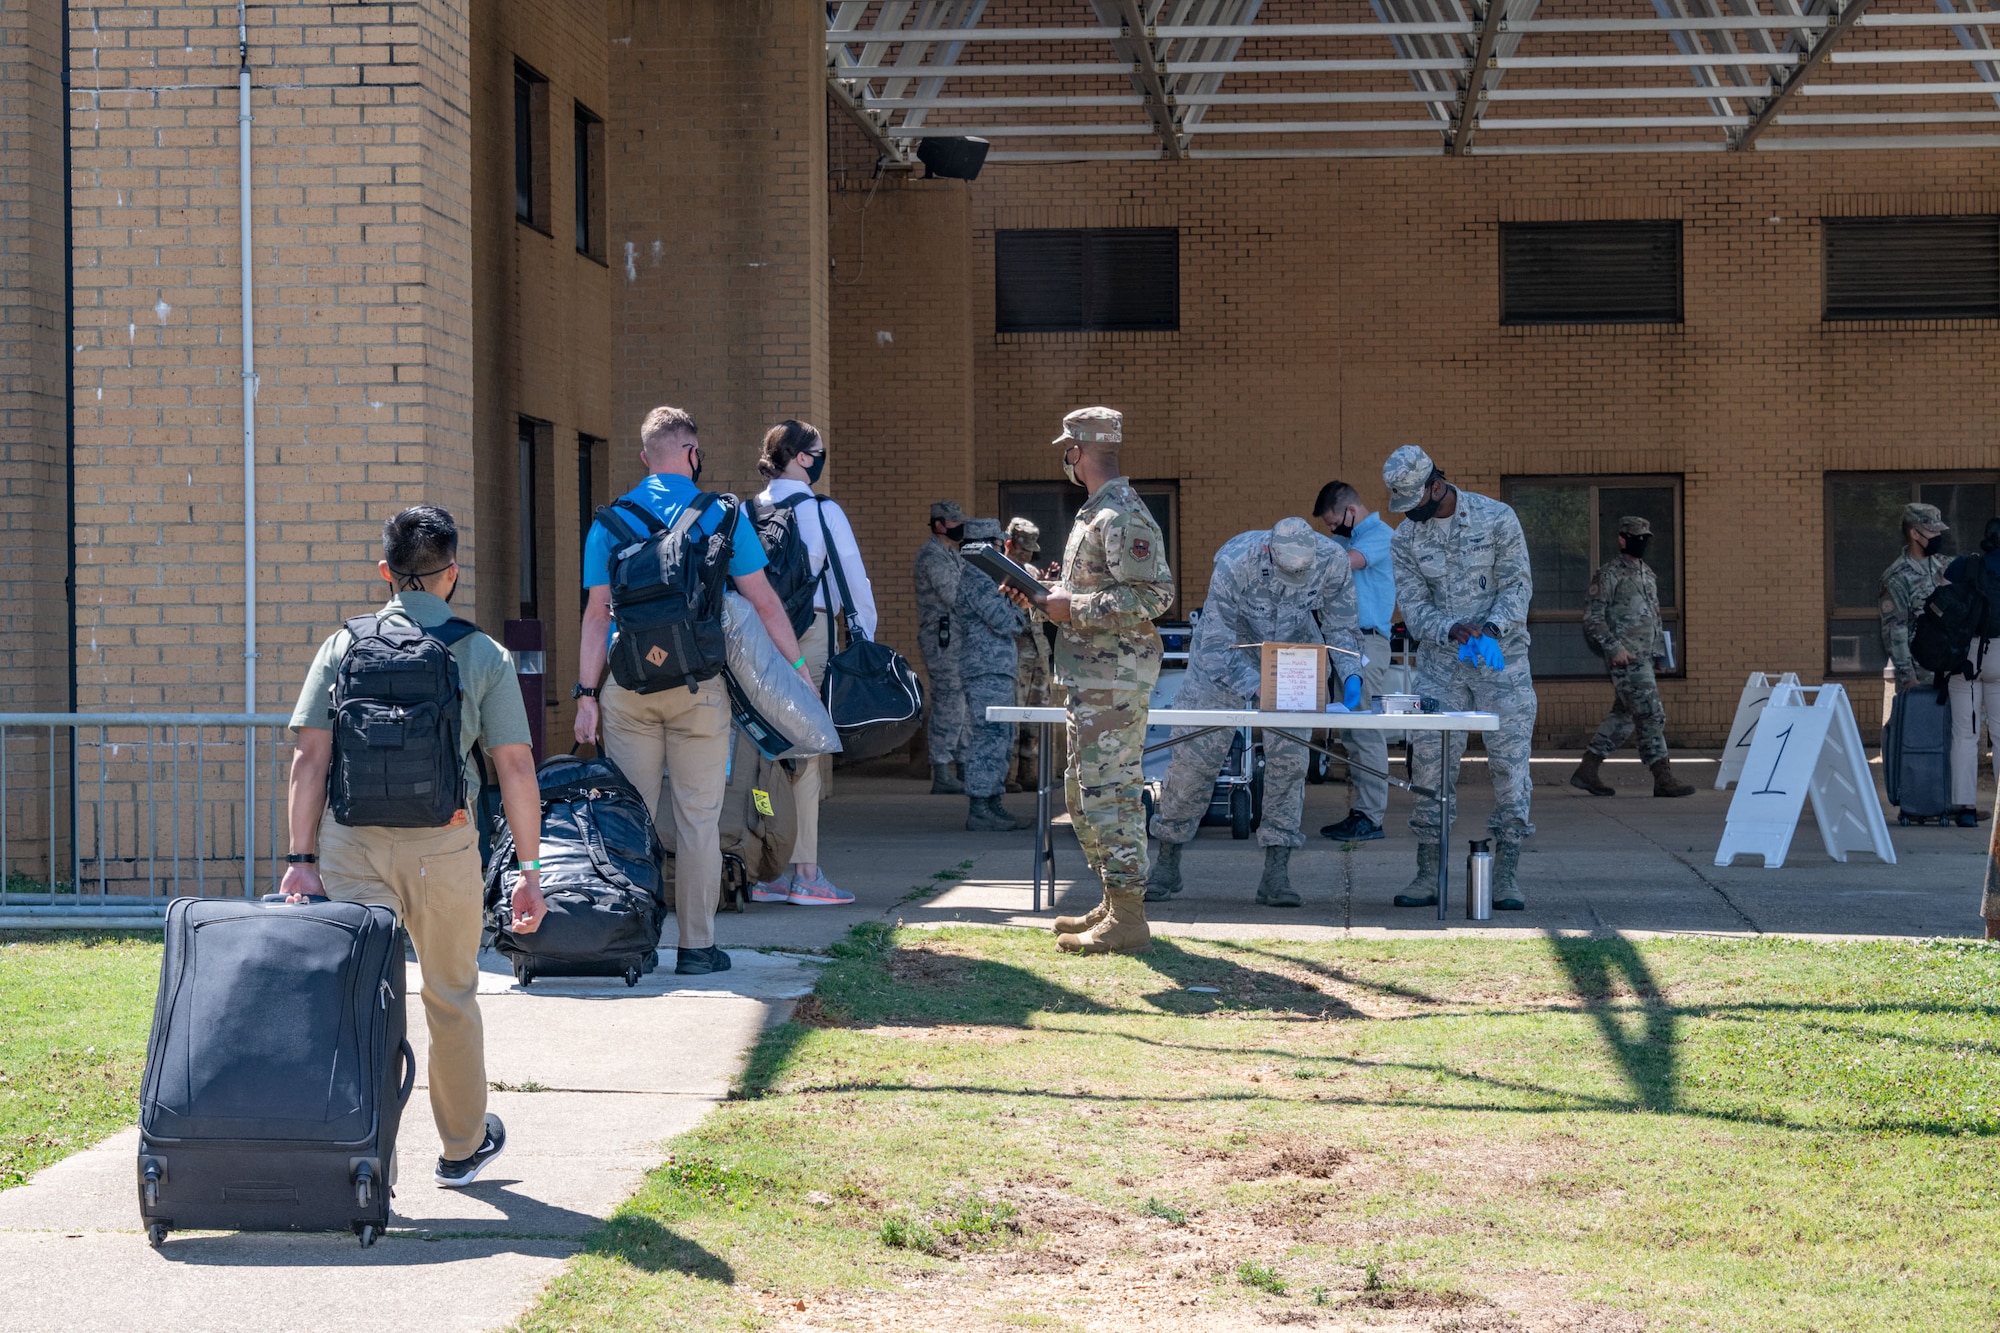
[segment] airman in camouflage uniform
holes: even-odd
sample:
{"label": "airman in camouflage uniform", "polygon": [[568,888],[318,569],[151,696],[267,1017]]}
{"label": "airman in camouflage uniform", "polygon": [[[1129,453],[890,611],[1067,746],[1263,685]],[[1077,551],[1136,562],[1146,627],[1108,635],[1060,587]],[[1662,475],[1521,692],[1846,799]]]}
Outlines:
{"label": "airman in camouflage uniform", "polygon": [[1583,626],[1586,636],[1605,655],[1614,689],[1614,704],[1590,742],[1570,785],[1603,797],[1616,794],[1600,777],[1599,768],[1604,759],[1635,735],[1642,762],[1653,772],[1655,797],[1691,796],[1695,787],[1677,779],[1671,769],[1664,734],[1664,713],[1655,678],[1655,659],[1664,656],[1665,646],[1655,575],[1642,558],[1651,535],[1649,522],[1641,516],[1624,516],[1616,529],[1620,554],[1597,569],[1588,590]]}
{"label": "airman in camouflage uniform", "polygon": [[1910,649],[1911,626],[1942,579],[1949,557],[1932,551],[1948,528],[1936,506],[1914,502],[1904,509],[1902,524],[1905,549],[1884,573],[1877,596],[1883,646],[1894,667],[1898,689],[1932,685],[1935,678],[1912,660]]}
{"label": "airman in camouflage uniform", "polygon": [[[1046,620],[1037,612],[1028,612],[1026,629],[1015,639],[1017,656],[1017,700],[1019,705],[1032,707],[1049,706],[1051,699],[1051,673],[1048,641],[1044,631]],[[1010,784],[1026,791],[1039,787],[1039,726],[1021,726],[1018,730],[1016,776]],[[1038,568],[1040,528],[1035,523],[1016,516],[1006,526],[1006,553],[1018,563],[1031,568]]]}
{"label": "airman in camouflage uniform", "polygon": [[[1216,556],[1207,596],[1192,637],[1188,669],[1174,706],[1193,709],[1255,709],[1261,683],[1259,643],[1267,642],[1325,643],[1353,655],[1336,655],[1335,672],[1343,677],[1358,672],[1360,645],[1357,602],[1350,560],[1337,544],[1314,533],[1305,519],[1282,519],[1273,529],[1245,532],[1225,543]],[[1219,729],[1175,747],[1152,828],[1161,845],[1146,888],[1148,901],[1162,901],[1181,888],[1180,848],[1194,836],[1235,733]],[[1279,732],[1265,731],[1264,814],[1257,838],[1265,850],[1265,866],[1255,900],[1265,906],[1297,907],[1301,900],[1288,881],[1290,852],[1306,845],[1300,830],[1307,749]],[[1194,729],[1176,728],[1176,739]]]}
{"label": "airman in camouflage uniform", "polygon": [[[967,831],[1007,832],[1029,826],[1006,811],[1001,800],[1014,751],[1016,724],[987,721],[988,706],[1015,706],[1017,689],[1016,638],[1026,629],[1027,615],[1002,596],[994,580],[968,565],[960,579],[953,620],[955,628],[953,647],[965,693],[968,721],[964,782],[969,801]],[[966,542],[998,544],[1004,532],[996,519],[967,518],[964,529]]]}
{"label": "airman in camouflage uniform", "polygon": [[925,663],[929,686],[928,745],[933,777],[932,794],[963,794],[960,771],[966,737],[967,715],[963,686],[957,670],[958,655],[951,650],[953,610],[964,565],[958,551],[959,539],[946,535],[946,530],[962,531],[965,517],[958,503],[943,500],[930,506],[932,535],[917,554],[913,572],[919,616],[919,649]]}
{"label": "airman in camouflage uniform", "polygon": [[1069,755],[1065,789],[1074,829],[1088,864],[1100,876],[1106,900],[1082,918],[1057,918],[1058,947],[1071,952],[1138,952],[1151,946],[1145,918],[1146,835],[1140,791],[1142,749],[1151,692],[1161,664],[1162,643],[1152,621],[1173,603],[1173,585],[1162,533],[1143,501],[1117,467],[1123,417],[1114,410],[1095,406],[1069,413],[1056,443],[1063,451],[1065,473],[1073,483],[1093,487],[1069,534],[1059,583],[1052,591],[1045,612],[1061,628],[1055,655],[1055,679],[1067,689]]}
{"label": "airman in camouflage uniform", "polygon": [[[1499,729],[1483,734],[1496,801],[1488,825],[1495,839],[1493,907],[1518,911],[1526,905],[1516,881],[1521,842],[1532,834],[1530,752],[1537,702],[1529,667],[1526,617],[1533,589],[1529,555],[1519,521],[1508,504],[1451,486],[1422,449],[1412,445],[1397,449],[1383,466],[1391,510],[1407,516],[1392,536],[1391,552],[1399,607],[1418,653],[1414,689],[1448,711],[1489,711],[1499,716]],[[1400,906],[1435,905],[1438,867],[1439,810],[1435,800],[1414,801],[1410,826],[1418,841],[1418,870],[1410,886],[1393,900]],[[1457,764],[1466,742],[1463,733],[1438,733],[1439,741],[1419,736],[1411,745],[1412,783],[1436,789],[1441,784],[1443,740],[1449,740],[1451,764]],[[1499,669],[1458,656],[1461,644],[1490,638],[1504,663]]]}

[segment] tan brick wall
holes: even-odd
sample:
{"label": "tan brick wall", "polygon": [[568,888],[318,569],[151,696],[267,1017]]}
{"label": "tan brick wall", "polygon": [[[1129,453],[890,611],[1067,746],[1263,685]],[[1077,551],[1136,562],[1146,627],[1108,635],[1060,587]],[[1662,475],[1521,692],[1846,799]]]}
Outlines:
{"label": "tan brick wall", "polygon": [[[259,450],[260,712],[290,707],[313,647],[333,622],[378,598],[372,551],[383,518],[418,498],[472,512],[468,30],[462,6],[417,3],[392,6],[265,6],[251,10]],[[241,708],[242,561],[236,174],[236,34],[233,8],[170,3],[72,10],[77,300],[78,640],[81,705],[88,710],[162,706],[226,712]]]}

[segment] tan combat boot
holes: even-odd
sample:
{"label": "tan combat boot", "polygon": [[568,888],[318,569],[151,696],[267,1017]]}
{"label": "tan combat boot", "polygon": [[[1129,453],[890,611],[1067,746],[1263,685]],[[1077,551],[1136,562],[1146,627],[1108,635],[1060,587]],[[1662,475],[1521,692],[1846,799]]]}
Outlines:
{"label": "tan combat boot", "polygon": [[1080,935],[1092,929],[1108,915],[1110,909],[1108,900],[1103,900],[1083,916],[1058,916],[1052,923],[1054,931],[1059,935]]}
{"label": "tan combat boot", "polygon": [[1568,780],[1570,786],[1586,791],[1594,796],[1616,796],[1615,790],[1600,779],[1599,772],[1603,757],[1587,750],[1578,767]]}
{"label": "tan combat boot", "polygon": [[1151,948],[1151,934],[1145,919],[1143,892],[1122,891],[1107,894],[1108,914],[1083,934],[1060,934],[1057,942],[1061,951],[1092,954],[1112,953],[1143,953]]}
{"label": "tan combat boot", "polygon": [[1663,757],[1651,766],[1655,784],[1653,793],[1655,797],[1685,797],[1693,794],[1696,789],[1691,785],[1680,781],[1671,770],[1669,758]]}

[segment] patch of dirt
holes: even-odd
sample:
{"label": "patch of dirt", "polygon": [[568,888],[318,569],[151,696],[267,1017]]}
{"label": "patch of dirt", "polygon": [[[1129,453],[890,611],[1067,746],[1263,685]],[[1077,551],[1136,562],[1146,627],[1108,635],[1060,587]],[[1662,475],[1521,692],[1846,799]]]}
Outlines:
{"label": "patch of dirt", "polygon": [[958,1040],[979,1042],[987,1044],[1008,1044],[1025,1038],[1014,1029],[986,1026],[954,1025],[932,1025],[912,1023],[889,1023],[854,1030],[863,1035],[915,1041]]}
{"label": "patch of dirt", "polygon": [[809,1027],[828,1028],[843,1027],[844,1023],[826,1008],[817,994],[805,996],[794,1004],[790,1020]]}
{"label": "patch of dirt", "polygon": [[887,971],[893,980],[929,987],[947,987],[968,982],[980,958],[957,952],[944,945],[931,942],[901,946],[891,953],[887,962]]}
{"label": "patch of dirt", "polygon": [[1433,1290],[1392,1286],[1360,1292],[1347,1303],[1353,1306],[1382,1310],[1453,1310],[1470,1306],[1491,1304],[1482,1298],[1467,1292],[1452,1290]]}
{"label": "patch of dirt", "polygon": [[1270,1158],[1267,1169],[1270,1175],[1291,1175],[1315,1179],[1329,1179],[1350,1160],[1350,1153],[1345,1149],[1331,1144],[1311,1145],[1291,1144],[1282,1148]]}

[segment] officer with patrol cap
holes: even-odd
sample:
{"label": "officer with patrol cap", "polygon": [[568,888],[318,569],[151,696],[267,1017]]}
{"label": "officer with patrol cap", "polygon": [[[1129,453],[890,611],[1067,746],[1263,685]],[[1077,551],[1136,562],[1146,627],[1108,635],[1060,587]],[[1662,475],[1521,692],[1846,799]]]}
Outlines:
{"label": "officer with patrol cap", "polygon": [[1641,761],[1653,772],[1655,797],[1685,797],[1696,789],[1673,775],[1664,735],[1664,713],[1655,677],[1655,659],[1664,656],[1665,646],[1655,575],[1642,558],[1651,537],[1649,520],[1631,514],[1620,519],[1617,531],[1619,554],[1596,570],[1588,590],[1583,625],[1586,636],[1604,654],[1614,690],[1614,702],[1588,746],[1570,785],[1603,797],[1617,794],[1598,774],[1602,761],[1636,734]]}
{"label": "officer with patrol cap", "polygon": [[[1391,551],[1399,605],[1418,653],[1414,688],[1447,711],[1490,711],[1499,717],[1499,729],[1483,735],[1496,802],[1488,824],[1494,839],[1493,907],[1520,911],[1526,905],[1516,877],[1522,841],[1532,834],[1530,752],[1537,702],[1529,669],[1526,619],[1533,588],[1529,556],[1521,526],[1510,505],[1451,485],[1422,449],[1408,444],[1392,452],[1382,470],[1392,510],[1406,516],[1392,536]],[[1436,905],[1439,817],[1437,801],[1414,801],[1410,826],[1418,841],[1418,869],[1409,887],[1393,899],[1398,906]],[[1464,733],[1438,733],[1439,740],[1413,739],[1410,757],[1413,784],[1437,789],[1441,783],[1441,753],[1448,738],[1451,764],[1457,764],[1465,746]]]}
{"label": "officer with patrol cap", "polygon": [[[1087,863],[1103,883],[1105,900],[1083,917],[1057,917],[1058,947],[1070,953],[1142,952],[1151,946],[1143,907],[1147,866],[1141,760],[1151,690],[1159,672],[1163,644],[1152,622],[1173,602],[1174,592],[1162,532],[1119,466],[1122,414],[1109,408],[1092,407],[1070,412],[1057,439],[1066,477],[1089,492],[1068,537],[1061,574],[1041,610],[1060,629],[1055,658],[1056,681],[1067,688],[1069,762],[1065,780],[1067,805]],[[1023,594],[1009,590],[1009,595],[1025,606]]]}
{"label": "officer with patrol cap", "polygon": [[930,505],[930,538],[918,551],[913,571],[920,622],[918,643],[929,681],[928,749],[933,776],[932,794],[963,794],[962,763],[969,730],[963,686],[958,670],[958,654],[952,649],[952,617],[964,564],[958,551],[964,535],[965,516],[957,502],[944,500]]}

